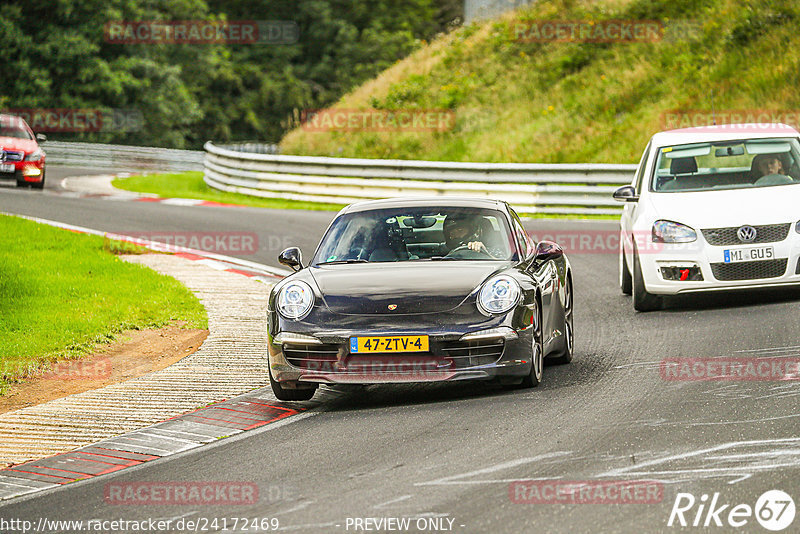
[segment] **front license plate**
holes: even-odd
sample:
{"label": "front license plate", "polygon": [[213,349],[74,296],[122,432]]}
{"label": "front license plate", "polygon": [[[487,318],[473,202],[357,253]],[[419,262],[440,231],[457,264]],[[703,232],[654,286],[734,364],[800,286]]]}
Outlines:
{"label": "front license plate", "polygon": [[754,247],[750,248],[730,249],[724,250],[724,263],[732,263],[752,261],[770,260],[774,258],[774,251],[773,247]]}
{"label": "front license plate", "polygon": [[429,340],[427,335],[422,336],[406,336],[384,337],[356,337],[350,338],[350,353],[375,353],[418,352],[429,352]]}
{"label": "front license plate", "polygon": [[0,164],[0,172],[8,173],[13,172],[15,171],[15,167],[13,164],[9,164],[3,163],[4,164]]}

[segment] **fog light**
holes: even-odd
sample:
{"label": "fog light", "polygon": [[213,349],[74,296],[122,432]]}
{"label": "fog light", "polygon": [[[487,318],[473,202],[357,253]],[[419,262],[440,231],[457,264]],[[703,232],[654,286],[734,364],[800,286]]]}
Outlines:
{"label": "fog light", "polygon": [[286,332],[282,332],[273,338],[273,344],[281,345],[286,343],[292,344],[311,345],[322,344],[322,341],[313,336],[298,333]]}
{"label": "fog light", "polygon": [[704,279],[699,266],[695,265],[682,265],[678,266],[660,266],[660,272],[664,280],[673,281],[703,281]]}
{"label": "fog light", "polygon": [[32,177],[36,176],[40,176],[42,173],[41,169],[34,167],[28,166],[30,167],[25,167],[22,172],[23,176],[28,176]]}
{"label": "fog light", "polygon": [[490,339],[495,338],[500,339],[513,340],[518,339],[518,334],[511,327],[500,327],[496,328],[490,329],[464,334],[458,341],[472,341]]}

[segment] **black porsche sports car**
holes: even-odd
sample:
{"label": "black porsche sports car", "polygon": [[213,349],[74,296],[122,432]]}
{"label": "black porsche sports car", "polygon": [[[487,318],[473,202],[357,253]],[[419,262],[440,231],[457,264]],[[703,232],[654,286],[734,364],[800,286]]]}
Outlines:
{"label": "black porsche sports car", "polygon": [[573,303],[571,266],[561,247],[551,242],[532,243],[515,212],[507,203],[493,200],[436,198],[432,199],[395,199],[361,202],[345,207],[330,224],[309,264],[304,266],[299,248],[288,248],[280,254],[279,261],[297,271],[272,287],[268,303],[268,342],[270,383],[279,400],[310,400],[319,383],[351,383],[362,384],[485,379],[494,379],[513,387],[535,387],[541,382],[545,356],[566,363],[573,355]]}

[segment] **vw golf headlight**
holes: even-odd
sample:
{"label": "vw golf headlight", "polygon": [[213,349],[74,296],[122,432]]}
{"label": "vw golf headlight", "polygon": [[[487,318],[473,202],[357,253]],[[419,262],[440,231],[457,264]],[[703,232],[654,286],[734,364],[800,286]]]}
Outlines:
{"label": "vw golf headlight", "polygon": [[283,286],[279,292],[277,300],[277,308],[280,314],[286,318],[292,320],[298,320],[309,314],[314,302],[314,294],[310,285],[302,281],[292,281]]}
{"label": "vw golf headlight", "polygon": [[686,243],[695,241],[698,235],[694,229],[686,225],[672,221],[662,220],[658,220],[653,224],[652,231],[652,238],[653,242],[664,243]]}
{"label": "vw golf headlight", "polygon": [[480,309],[487,314],[502,314],[511,310],[517,303],[521,293],[521,289],[519,283],[512,277],[505,275],[500,275],[490,279],[484,284],[479,293],[477,301]]}

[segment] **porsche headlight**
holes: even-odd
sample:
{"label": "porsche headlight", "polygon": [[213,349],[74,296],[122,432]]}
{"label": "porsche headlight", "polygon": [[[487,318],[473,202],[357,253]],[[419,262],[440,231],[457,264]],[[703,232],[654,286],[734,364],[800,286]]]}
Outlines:
{"label": "porsche headlight", "polygon": [[292,320],[299,320],[309,313],[314,303],[314,294],[310,285],[302,281],[292,281],[283,286],[280,290],[277,299],[277,308],[280,314],[286,318]]}
{"label": "porsche headlight", "polygon": [[652,231],[652,236],[653,242],[664,243],[683,243],[694,242],[697,238],[697,234],[694,229],[686,225],[672,221],[662,220],[658,220],[653,224]]}
{"label": "porsche headlight", "polygon": [[24,157],[25,161],[38,161],[40,160],[42,156],[42,151],[39,149],[37,149],[26,156]]}
{"label": "porsche headlight", "polygon": [[480,309],[488,314],[502,314],[511,310],[517,303],[521,293],[521,289],[519,283],[512,277],[505,275],[501,275],[492,278],[484,284],[479,293],[477,301]]}

